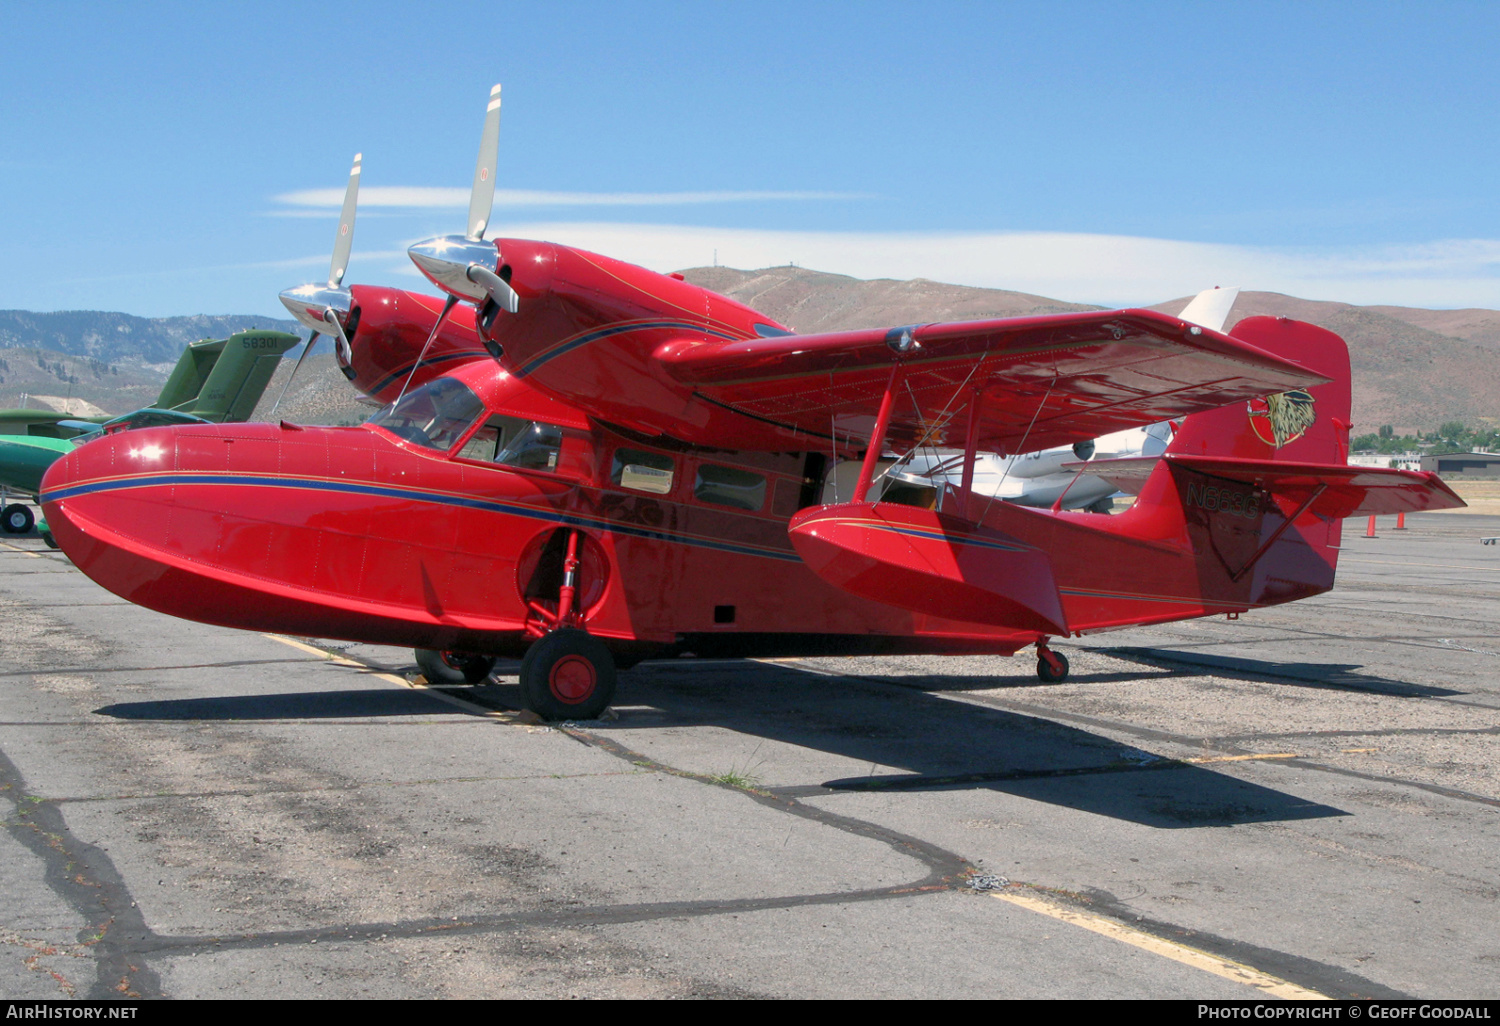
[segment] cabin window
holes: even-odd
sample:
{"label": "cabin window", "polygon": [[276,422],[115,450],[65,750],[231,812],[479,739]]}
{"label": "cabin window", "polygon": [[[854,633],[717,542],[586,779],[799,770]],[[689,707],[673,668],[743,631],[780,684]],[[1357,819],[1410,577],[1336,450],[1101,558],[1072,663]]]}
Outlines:
{"label": "cabin window", "polygon": [[496,462],[498,457],[531,422],[518,418],[493,414],[464,444],[456,454],[459,458],[487,462]]}
{"label": "cabin window", "polygon": [[700,501],[750,511],[759,511],[764,504],[767,482],[763,476],[744,470],[710,464],[702,464],[698,467],[694,488],[694,497]]}
{"label": "cabin window", "polygon": [[468,432],[484,411],[483,404],[465,384],[453,378],[439,378],[403,396],[399,403],[388,405],[367,422],[406,440],[425,447],[446,451]]}
{"label": "cabin window", "polygon": [[497,463],[522,469],[556,472],[562,441],[562,431],[560,427],[542,422],[533,421],[524,424],[521,428],[501,450],[495,458]]}
{"label": "cabin window", "polygon": [[641,450],[617,449],[614,455],[611,477],[613,483],[624,488],[656,494],[669,494],[672,489],[674,474],[673,458],[664,454]]}

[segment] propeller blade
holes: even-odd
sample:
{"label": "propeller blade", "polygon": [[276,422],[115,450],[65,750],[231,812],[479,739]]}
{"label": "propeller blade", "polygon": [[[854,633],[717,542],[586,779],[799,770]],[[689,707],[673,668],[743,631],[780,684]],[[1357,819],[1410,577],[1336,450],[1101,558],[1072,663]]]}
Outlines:
{"label": "propeller blade", "polygon": [[443,322],[453,307],[458,301],[458,295],[449,294],[441,311],[420,353],[418,358],[396,398],[393,404],[398,404],[409,386],[417,370],[425,358],[425,354],[441,328]]}
{"label": "propeller blade", "polygon": [[361,170],[362,154],[356,154],[353,163],[340,216],[338,231],[336,236],[328,282],[330,287],[337,287],[341,284],[351,252]]}
{"label": "propeller blade", "polygon": [[305,359],[311,351],[316,340],[320,337],[318,332],[314,331],[310,335],[307,341],[303,352],[299,357],[283,389],[268,414],[268,419],[273,419],[280,403],[287,393]]}
{"label": "propeller blade", "polygon": [[335,312],[331,308],[324,311],[323,318],[325,322],[333,327],[336,355],[341,371],[352,381],[355,375],[352,369],[352,348],[341,324]]}
{"label": "propeller blade", "polygon": [[481,240],[490,218],[495,188],[495,177],[498,152],[501,100],[501,85],[495,84],[490,94],[471,194],[467,238],[476,241]]}
{"label": "propeller blade", "polygon": [[483,288],[491,300],[501,308],[512,314],[517,313],[519,308],[519,299],[517,294],[507,282],[492,271],[478,264],[473,264],[466,269],[468,279]]}

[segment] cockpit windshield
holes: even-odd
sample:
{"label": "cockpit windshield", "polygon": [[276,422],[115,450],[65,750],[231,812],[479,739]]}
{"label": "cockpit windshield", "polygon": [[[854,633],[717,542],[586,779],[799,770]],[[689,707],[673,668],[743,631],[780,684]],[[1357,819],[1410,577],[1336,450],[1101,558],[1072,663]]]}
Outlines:
{"label": "cockpit windshield", "polygon": [[461,438],[484,412],[484,406],[475,394],[464,384],[456,379],[443,377],[435,380],[407,394],[397,403],[384,408],[367,422],[424,447],[447,451]]}

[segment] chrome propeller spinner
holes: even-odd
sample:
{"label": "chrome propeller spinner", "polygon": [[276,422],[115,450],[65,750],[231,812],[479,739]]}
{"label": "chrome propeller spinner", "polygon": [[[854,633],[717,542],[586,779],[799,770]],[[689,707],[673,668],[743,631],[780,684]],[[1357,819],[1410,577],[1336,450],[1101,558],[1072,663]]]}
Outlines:
{"label": "chrome propeller spinner", "polygon": [[352,292],[341,285],[351,253],[363,154],[355,154],[340,216],[327,284],[310,283],[282,291],[279,296],[282,303],[300,323],[310,328],[312,332],[293,371],[271,411],[273,415],[321,333],[334,337],[339,367],[346,377],[353,381],[355,374],[351,366],[352,350],[345,332],[352,308]]}
{"label": "chrome propeller spinner", "polygon": [[495,186],[501,104],[501,86],[497,84],[491,89],[471,193],[466,234],[441,236],[416,243],[408,248],[408,254],[420,271],[439,288],[454,298],[474,300],[481,305],[481,322],[489,324],[500,309],[513,314],[519,310],[518,295],[498,272],[499,256],[497,245],[482,240],[492,209]]}

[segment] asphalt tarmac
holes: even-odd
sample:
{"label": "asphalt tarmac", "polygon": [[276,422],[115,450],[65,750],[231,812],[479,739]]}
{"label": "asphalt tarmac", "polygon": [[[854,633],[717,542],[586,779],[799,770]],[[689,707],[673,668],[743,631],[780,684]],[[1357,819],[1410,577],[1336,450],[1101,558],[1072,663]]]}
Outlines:
{"label": "asphalt tarmac", "polygon": [[617,705],[603,721],[545,727],[520,716],[513,665],[482,688],[425,689],[408,651],[219,629],[168,619],[108,595],[34,537],[0,541],[0,799],[0,995],[7,997],[1043,997],[1047,998],[1500,997],[1500,544],[1500,517],[1432,514],[1365,540],[1350,522],[1336,590],[1315,600],[1248,615],[1120,631],[1058,645],[1073,662],[1066,684],[1040,685],[1031,658],[879,658],[648,662],[622,675]]}

